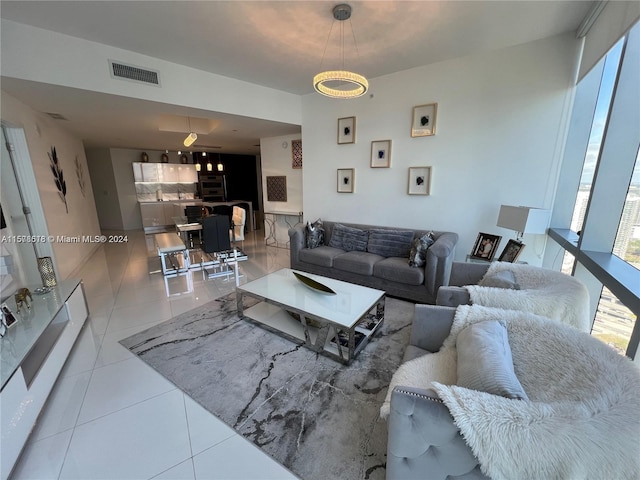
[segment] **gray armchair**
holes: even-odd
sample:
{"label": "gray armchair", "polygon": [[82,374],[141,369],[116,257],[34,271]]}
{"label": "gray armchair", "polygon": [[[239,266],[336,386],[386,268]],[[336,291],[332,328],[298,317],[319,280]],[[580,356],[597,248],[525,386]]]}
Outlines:
{"label": "gray armchair", "polygon": [[585,332],[590,332],[592,324],[592,316],[590,312],[589,293],[585,285],[575,277],[553,270],[526,264],[516,264],[505,262],[494,262],[485,264],[453,262],[451,270],[449,285],[439,287],[436,297],[436,304],[453,307],[472,303],[495,308],[526,311],[569,324]]}
{"label": "gray armchair", "polygon": [[487,271],[490,265],[489,263],[475,263],[453,262],[448,286],[443,286],[438,289],[436,300],[436,305],[449,306],[453,307],[471,303],[469,292],[462,286],[467,285],[475,285],[479,283]]}
{"label": "gray armchair", "polygon": [[[392,391],[390,414],[388,420],[387,479],[423,479],[443,480],[452,478],[469,479],[484,479],[488,478],[480,471],[479,463],[457,428],[449,411],[434,390],[398,386]],[[444,340],[449,334],[456,310],[450,307],[425,305],[416,305],[410,341],[405,353],[404,362],[408,361],[419,356],[435,352],[439,350]]]}

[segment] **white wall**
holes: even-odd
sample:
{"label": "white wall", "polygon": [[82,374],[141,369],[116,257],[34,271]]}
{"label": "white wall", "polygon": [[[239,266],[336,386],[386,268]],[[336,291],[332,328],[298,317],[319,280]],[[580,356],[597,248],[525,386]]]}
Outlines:
{"label": "white wall", "polygon": [[[83,144],[76,138],[64,130],[59,123],[45,115],[35,111],[8,94],[1,92],[2,121],[24,129],[36,181],[47,224],[48,234],[54,236],[92,236],[101,234]],[[56,272],[59,279],[65,279],[85,261],[98,245],[93,243],[71,243],[53,242],[52,247],[56,262]],[[53,177],[48,154],[52,147],[56,148],[58,159],[63,172],[67,188],[66,200],[68,208],[68,213],[60,196]],[[84,179],[84,193],[80,187],[78,171],[82,172]],[[75,167],[78,159],[79,169]],[[39,234],[43,232],[33,232]]]}
{"label": "white wall", "polygon": [[[303,194],[302,190],[304,163],[304,143],[303,147],[303,169],[292,169],[292,140],[301,140],[301,134],[296,134],[260,139],[262,179],[262,196],[264,212],[292,212],[296,215],[303,210]],[[264,230],[269,245],[273,242],[278,246],[285,247],[289,242],[288,231],[289,227],[295,225],[298,220],[298,216],[281,216],[265,215]],[[266,176],[286,176],[287,202],[274,202],[267,199]]]}
{"label": "white wall", "polygon": [[[295,124],[300,124],[300,96],[202,71],[144,55],[22,24],[2,19],[1,23],[2,45],[19,45],[21,48],[2,48],[2,75],[11,77],[158,102]],[[109,59],[140,67],[159,71],[160,87],[112,78],[109,72]]]}
{"label": "white wall", "polygon": [[[495,226],[500,205],[505,204],[550,208],[563,146],[579,42],[571,35],[564,35],[505,49],[425,66],[370,80],[370,95],[354,100],[335,100],[312,94],[303,97],[303,144],[304,150],[303,197],[305,220],[322,219],[393,226],[453,231],[460,235],[456,258],[461,261],[471,249],[479,231],[504,236],[497,254],[514,233]],[[410,133],[413,106],[438,102],[436,136],[411,138]],[[407,195],[408,171],[409,166],[432,166],[431,196]],[[371,141],[392,139],[391,168],[369,168]],[[356,116],[356,144],[337,145],[337,118]],[[336,172],[337,168],[356,168],[356,194],[336,193]],[[526,249],[520,259],[540,265],[544,249],[544,237],[532,238],[525,237]]]}
{"label": "white wall", "polygon": [[104,148],[86,149],[87,160],[92,184],[95,197],[95,202],[99,220],[100,228],[104,230],[123,230],[123,224],[119,201],[117,188],[111,161],[110,149]]}
{"label": "white wall", "polygon": [[[303,211],[302,181],[304,168],[304,143],[303,146],[303,169],[292,169],[292,158],[291,141],[302,138],[300,134],[291,135],[266,138],[262,138],[260,141],[262,172],[263,205],[265,212],[276,210],[277,211],[285,211],[296,212]],[[287,202],[271,202],[267,200],[266,176],[287,176]],[[284,146],[285,141],[287,146]]]}
{"label": "white wall", "polygon": [[[111,159],[118,195],[123,227],[125,230],[138,229],[142,228],[142,221],[139,204],[137,200],[134,179],[132,163],[140,161],[141,150],[125,149],[120,149],[110,148]],[[160,157],[163,152],[157,151],[147,151],[151,161]],[[177,157],[174,151],[172,157]]]}

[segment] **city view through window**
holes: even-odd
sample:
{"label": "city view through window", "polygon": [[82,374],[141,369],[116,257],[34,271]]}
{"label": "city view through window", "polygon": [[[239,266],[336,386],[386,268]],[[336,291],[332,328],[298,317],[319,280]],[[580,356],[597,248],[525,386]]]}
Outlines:
{"label": "city view through window", "polygon": [[[579,190],[577,194],[571,226],[572,231],[580,232],[582,227],[591,192],[591,188],[605,130],[606,122],[613,94],[616,75],[621,56],[623,42],[621,40],[609,53],[606,58],[589,141],[584,163]],[[612,253],[640,270],[640,149],[636,157],[635,166],[620,221]],[[625,354],[637,317],[615,297],[607,288],[603,288],[591,334]],[[563,262],[562,271],[571,275],[574,257],[566,251]]]}

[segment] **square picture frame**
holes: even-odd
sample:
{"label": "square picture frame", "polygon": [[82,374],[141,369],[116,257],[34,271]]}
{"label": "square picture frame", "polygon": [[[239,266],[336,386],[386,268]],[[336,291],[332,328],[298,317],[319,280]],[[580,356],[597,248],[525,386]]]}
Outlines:
{"label": "square picture frame", "polygon": [[436,132],[437,103],[432,103],[413,107],[413,110],[411,132],[411,137],[433,136]]}
{"label": "square picture frame", "polygon": [[432,168],[429,166],[424,166],[420,167],[409,167],[408,172],[408,195],[430,195],[430,188],[432,172]]}
{"label": "square picture frame", "polygon": [[371,141],[371,151],[370,168],[389,168],[391,164],[391,150],[392,140],[379,140],[377,141]]}
{"label": "square picture frame", "polygon": [[501,236],[480,232],[474,244],[470,257],[476,259],[484,260],[490,262],[492,261],[494,257],[502,237]]}
{"label": "square picture frame", "polygon": [[344,168],[342,169],[337,169],[337,193],[354,193],[355,173],[355,168]]}
{"label": "square picture frame", "polygon": [[287,202],[287,187],[286,176],[267,176],[266,180],[267,200],[275,202]]}
{"label": "square picture frame", "polygon": [[356,116],[350,117],[338,118],[337,131],[337,144],[351,144],[355,143],[356,139]]}
{"label": "square picture frame", "polygon": [[504,262],[515,263],[526,245],[514,239],[510,239],[503,250],[498,259],[499,261]]}

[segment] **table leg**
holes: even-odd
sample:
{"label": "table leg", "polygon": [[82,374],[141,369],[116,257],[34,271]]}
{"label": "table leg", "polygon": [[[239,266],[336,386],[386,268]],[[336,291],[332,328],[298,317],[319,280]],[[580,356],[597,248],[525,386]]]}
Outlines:
{"label": "table leg", "polygon": [[377,304],[376,307],[376,317],[377,317],[379,321],[384,321],[385,309],[385,302],[386,298],[384,295]]}
{"label": "table leg", "polygon": [[242,317],[244,308],[243,305],[243,293],[236,291],[236,296],[237,312],[240,317]]}

